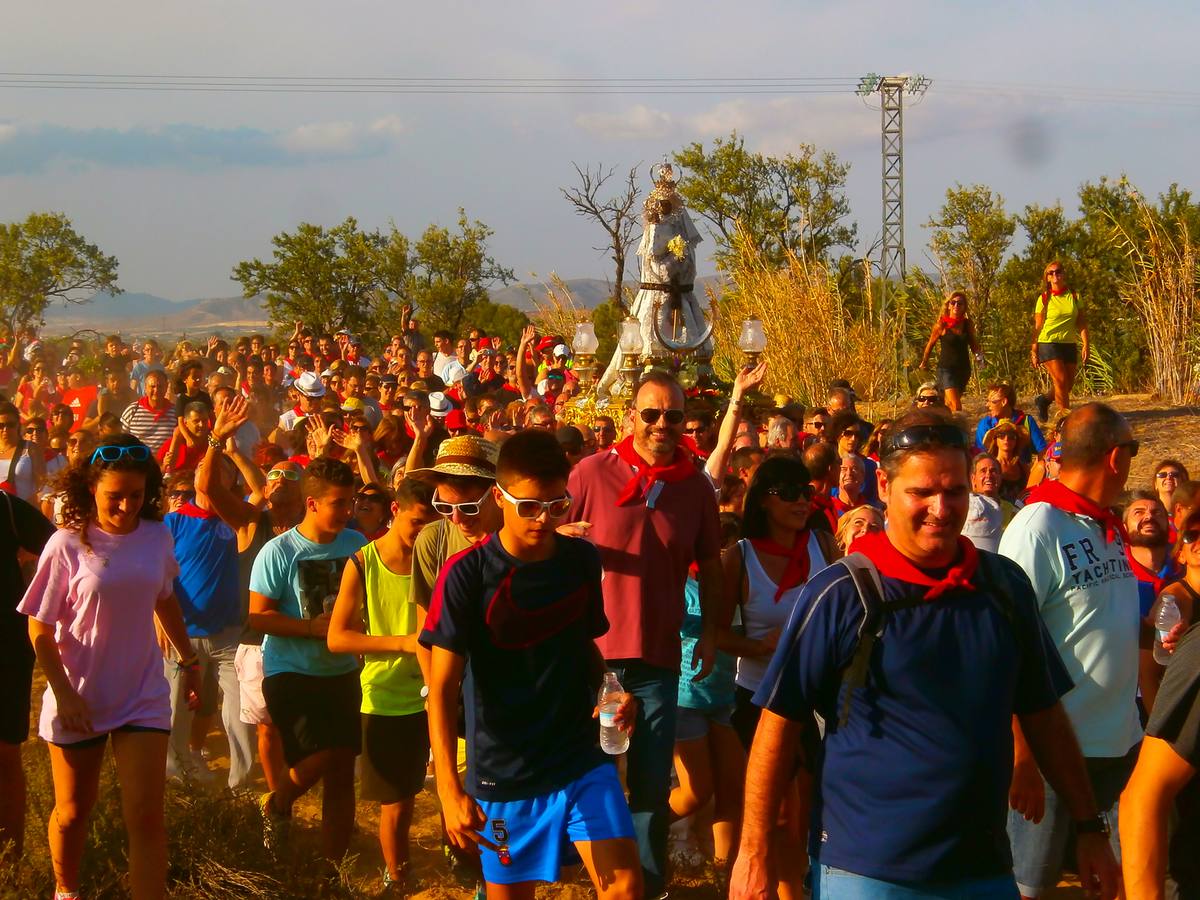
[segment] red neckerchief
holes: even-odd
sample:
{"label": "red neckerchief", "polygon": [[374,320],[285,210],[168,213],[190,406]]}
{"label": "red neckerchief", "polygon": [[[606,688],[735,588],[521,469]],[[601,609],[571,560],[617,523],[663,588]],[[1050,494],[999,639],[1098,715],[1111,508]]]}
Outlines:
{"label": "red neckerchief", "polygon": [[170,404],[165,404],[161,410],[156,410],[150,406],[148,399],[144,396],[138,398],[137,402],[138,406],[152,415],[156,424],[172,408]]}
{"label": "red neckerchief", "polygon": [[648,492],[655,482],[673,483],[681,481],[694,474],[696,470],[687,451],[681,446],[677,447],[672,461],[668,464],[659,466],[646,463],[637,453],[633,446],[633,438],[629,437],[614,446],[613,451],[626,463],[634,469],[633,475],[621,492],[616,502],[619,507],[636,498],[645,499]]}
{"label": "red neckerchief", "polygon": [[1069,292],[1067,288],[1058,288],[1051,290],[1051,294],[1055,296],[1060,296]]}
{"label": "red neckerchief", "polygon": [[966,322],[966,318],[962,316],[941,316],[939,322],[947,329],[952,329]]}
{"label": "red neckerchief", "polygon": [[751,538],[750,542],[757,553],[775,556],[782,556],[788,559],[774,596],[774,602],[778,603],[785,592],[806,582],[809,574],[810,562],[808,551],[809,530],[805,529],[797,532],[792,547],[788,548],[768,538]]}
{"label": "red neckerchief", "polygon": [[1045,502],[1065,512],[1082,515],[1093,519],[1103,528],[1106,543],[1110,543],[1119,536],[1124,545],[1128,545],[1128,535],[1121,518],[1109,510],[1102,508],[1092,500],[1067,488],[1061,481],[1044,481],[1032,490],[1026,501],[1027,506],[1036,503]]}
{"label": "red neckerchief", "polygon": [[811,501],[811,505],[815,511],[819,511],[825,516],[830,525],[832,531],[836,532],[838,515],[835,507],[833,498],[826,494],[818,492],[814,494]]}
{"label": "red neckerchief", "polygon": [[1161,592],[1168,582],[1168,579],[1161,578],[1160,576],[1137,561],[1132,554],[1130,545],[1126,544],[1126,557],[1131,566],[1138,581],[1151,584],[1153,585],[1153,589],[1156,596]]}
{"label": "red neckerchief", "polygon": [[940,580],[929,575],[893,546],[885,531],[866,533],[855,540],[848,552],[862,552],[875,564],[882,576],[927,587],[924,600],[933,600],[950,591],[957,589],[974,589],[971,581],[978,567],[979,557],[974,544],[967,538],[960,535],[957,539],[959,559]]}

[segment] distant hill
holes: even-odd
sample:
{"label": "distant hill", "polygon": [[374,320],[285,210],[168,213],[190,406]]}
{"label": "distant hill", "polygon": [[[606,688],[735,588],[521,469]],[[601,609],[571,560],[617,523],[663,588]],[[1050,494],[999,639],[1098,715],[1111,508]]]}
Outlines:
{"label": "distant hill", "polygon": [[[508,304],[528,313],[534,310],[533,298],[541,298],[546,295],[547,286],[541,283],[514,283],[502,288],[496,288],[489,291],[492,302]],[[576,305],[590,310],[609,299],[612,289],[611,282],[601,279],[586,278],[582,279],[564,279],[565,283]],[[696,280],[696,293],[703,300],[704,289],[711,285],[719,291],[720,275],[699,276]],[[638,282],[636,272],[627,278],[624,286],[636,289]]]}
{"label": "distant hill", "polygon": [[[242,296],[193,299],[178,301],[146,293],[129,292],[116,295],[100,293],[84,304],[57,303],[46,310],[46,333],[50,336],[69,334],[80,329],[93,329],[100,332],[115,331],[136,335],[190,332],[236,328],[261,328],[266,326],[267,317],[262,296],[246,299]],[[511,305],[527,313],[535,309],[533,298],[545,297],[547,288],[542,282],[515,283],[489,291],[492,302]],[[611,284],[604,279],[585,278],[563,280],[577,306],[590,310],[607,300],[611,292]],[[704,276],[697,279],[697,294],[702,296],[705,286],[719,286],[719,276]],[[636,286],[636,279],[626,283]]]}

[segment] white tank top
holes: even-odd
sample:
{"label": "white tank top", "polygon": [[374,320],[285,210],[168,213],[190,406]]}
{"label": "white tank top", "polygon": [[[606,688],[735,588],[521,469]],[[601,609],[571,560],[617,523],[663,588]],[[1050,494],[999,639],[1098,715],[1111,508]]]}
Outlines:
{"label": "white tank top", "polygon": [[[758,640],[774,629],[783,629],[794,606],[804,587],[803,583],[785,591],[776,603],[775,596],[777,585],[765,572],[750,541],[743,538],[738,544],[743,556],[749,590],[741,605],[741,614],[746,638]],[[735,682],[739,686],[752,691],[757,689],[766,671],[771,657],[738,657]],[[815,532],[810,530],[807,547],[810,577],[826,567],[827,563],[824,557]]]}

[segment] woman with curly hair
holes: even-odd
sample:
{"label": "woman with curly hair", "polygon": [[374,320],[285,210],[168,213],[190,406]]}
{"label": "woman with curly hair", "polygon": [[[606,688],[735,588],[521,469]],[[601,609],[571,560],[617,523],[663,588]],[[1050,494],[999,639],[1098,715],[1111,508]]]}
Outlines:
{"label": "woman with curly hair", "polygon": [[87,836],[89,813],[97,798],[105,745],[111,737],[129,843],[130,889],[135,900],[164,897],[167,861],[163,811],[166,755],[171,718],[170,698],[154,624],[155,618],[178,653],[187,679],[189,702],[195,702],[200,688],[198,664],[172,586],[178,571],[170,533],[161,520],[161,473],[148,446],[125,434],[99,446],[87,461],[80,460],[63,475],[63,527],[47,543],[33,580],[17,610],[29,617],[29,632],[39,664],[47,680],[38,733],[49,745],[55,800],[48,831],[58,899],[78,897],[80,865]]}
{"label": "woman with curly hair", "polygon": [[978,362],[982,359],[974,325],[968,314],[967,294],[955,290],[943,303],[939,317],[933,326],[919,366],[922,370],[926,369],[934,346],[940,343],[940,353],[937,371],[937,385],[943,392],[945,404],[952,412],[960,412],[962,407],[961,398],[971,375],[971,354]]}

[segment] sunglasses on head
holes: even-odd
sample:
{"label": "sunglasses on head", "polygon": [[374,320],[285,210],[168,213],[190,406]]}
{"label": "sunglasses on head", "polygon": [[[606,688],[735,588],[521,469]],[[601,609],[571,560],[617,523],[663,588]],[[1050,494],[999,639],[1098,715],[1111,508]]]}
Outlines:
{"label": "sunglasses on head", "polygon": [[291,481],[299,481],[301,476],[299,471],[290,468],[286,469],[271,469],[266,476],[268,481],[276,481],[282,478]]}
{"label": "sunglasses on head", "polygon": [[462,503],[451,503],[444,501],[435,493],[432,505],[435,511],[444,517],[450,518],[457,512],[463,516],[472,517],[479,515],[481,511],[483,503],[490,493],[490,487],[477,501]]}
{"label": "sunglasses on head", "polygon": [[143,462],[149,460],[151,456],[149,448],[141,444],[124,446],[120,445],[102,445],[95,450],[89,463],[94,463],[98,461],[115,462],[126,456],[137,462]]}
{"label": "sunglasses on head", "polygon": [[783,502],[790,503],[796,502],[802,499],[806,501],[811,500],[814,495],[815,490],[811,484],[785,483],[772,488],[767,491],[767,495],[776,497]]}
{"label": "sunglasses on head", "polygon": [[648,425],[655,425],[662,417],[668,425],[675,426],[679,425],[684,420],[684,414],[683,410],[677,409],[671,409],[663,410],[656,408],[645,408],[638,411],[638,415],[642,422]]}
{"label": "sunglasses on head", "polygon": [[894,433],[889,433],[885,442],[884,455],[924,447],[940,447],[967,450],[967,437],[962,430],[952,425],[915,425]]}
{"label": "sunglasses on head", "polygon": [[497,488],[506,501],[513,505],[518,516],[523,519],[535,520],[545,511],[550,519],[559,519],[565,516],[571,507],[572,499],[569,493],[562,497],[547,501],[515,498],[497,484]]}

